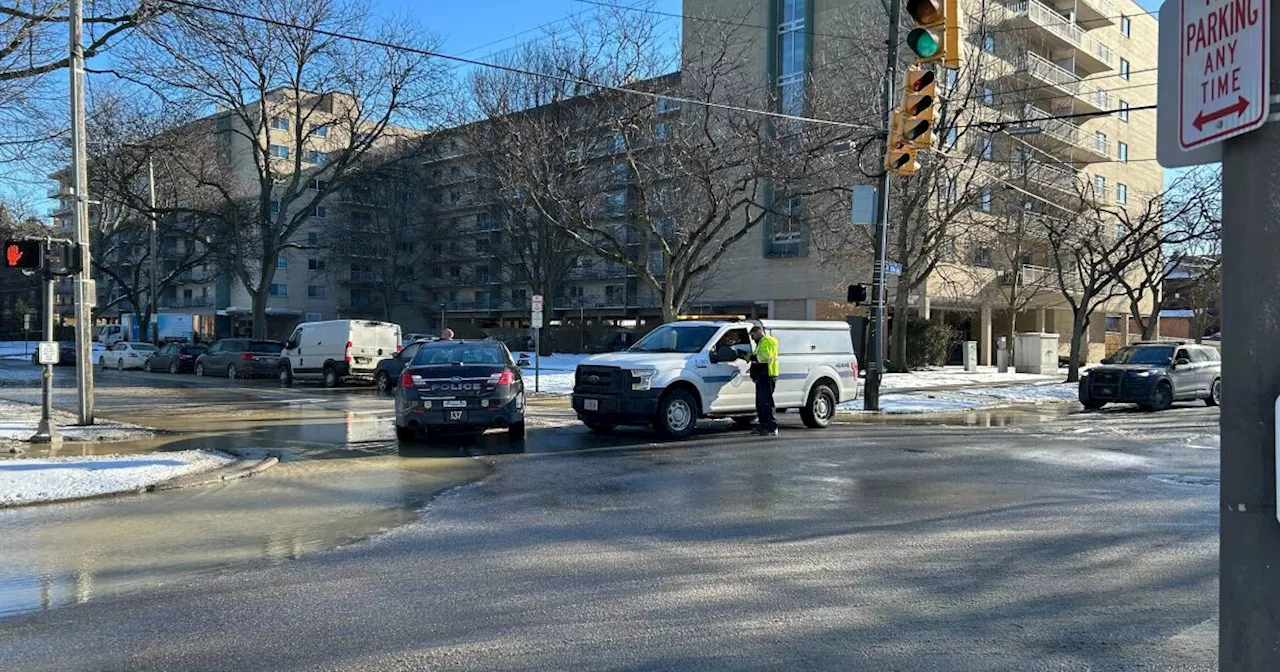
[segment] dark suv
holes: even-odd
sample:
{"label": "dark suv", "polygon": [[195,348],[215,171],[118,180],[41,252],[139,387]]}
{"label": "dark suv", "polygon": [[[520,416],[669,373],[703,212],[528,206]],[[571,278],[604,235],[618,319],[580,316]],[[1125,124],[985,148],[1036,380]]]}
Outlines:
{"label": "dark suv", "polygon": [[478,433],[490,428],[505,428],[513,442],[525,437],[525,396],[521,371],[504,344],[496,341],[436,341],[422,344],[416,354],[403,370],[395,394],[395,422],[397,438],[402,441],[412,441],[426,435],[445,432]]}
{"label": "dark suv", "polygon": [[1174,341],[1139,342],[1124,348],[1102,361],[1102,365],[1082,372],[1079,384],[1079,400],[1088,409],[1100,409],[1108,403],[1137,403],[1144,411],[1167,410],[1175,401],[1202,399],[1211,407],[1220,404],[1221,384],[1221,362],[1219,352],[1213,347]]}

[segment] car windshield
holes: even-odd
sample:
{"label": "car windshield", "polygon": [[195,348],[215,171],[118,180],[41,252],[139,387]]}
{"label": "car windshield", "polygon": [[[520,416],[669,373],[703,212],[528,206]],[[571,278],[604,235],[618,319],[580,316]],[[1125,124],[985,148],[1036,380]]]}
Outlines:
{"label": "car windshield", "polygon": [[628,349],[631,352],[650,352],[657,353],[662,352],[690,354],[700,352],[720,328],[716,326],[683,326],[665,325],[654,330]]}
{"label": "car windshield", "polygon": [[444,345],[424,345],[412,362],[413,366],[430,366],[468,364],[501,365],[507,360],[501,348],[490,345],[461,343]]}
{"label": "car windshield", "polygon": [[283,345],[278,343],[258,342],[250,344],[248,351],[255,353],[278,354],[282,353]]}
{"label": "car windshield", "polygon": [[1147,365],[1155,365],[1164,366],[1170,363],[1174,354],[1174,346],[1130,346],[1117,351],[1111,358],[1113,364]]}
{"label": "car windshield", "polygon": [[155,345],[142,343],[135,343],[132,347],[134,350],[146,352],[154,352],[159,350]]}

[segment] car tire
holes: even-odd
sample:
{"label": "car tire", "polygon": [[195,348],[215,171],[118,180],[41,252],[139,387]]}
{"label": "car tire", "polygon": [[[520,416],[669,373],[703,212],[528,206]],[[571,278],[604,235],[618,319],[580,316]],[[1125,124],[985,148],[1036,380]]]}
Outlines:
{"label": "car tire", "polygon": [[338,387],[340,383],[340,379],[335,368],[330,365],[326,365],[323,370],[322,377],[322,381],[325,388],[334,388]]}
{"label": "car tire", "polygon": [[828,384],[823,383],[814,387],[809,396],[808,404],[800,410],[801,418],[806,427],[813,429],[822,429],[829,426],[835,415],[837,405],[835,393]]}
{"label": "car tire", "polygon": [[1211,407],[1216,407],[1220,405],[1221,397],[1221,382],[1220,378],[1215,378],[1211,384],[1209,393],[1205,400],[1207,405]]}
{"label": "car tire", "polygon": [[293,385],[293,376],[291,368],[288,364],[284,364],[278,367],[278,380],[280,384],[287,387]]}
{"label": "car tire", "polygon": [[379,371],[375,377],[375,388],[378,394],[384,396],[388,396],[392,394],[391,379],[389,375],[386,371]]}
{"label": "car tire", "polygon": [[1162,381],[1157,384],[1150,401],[1145,404],[1141,404],[1140,408],[1149,412],[1162,411],[1171,408],[1173,403],[1173,392],[1171,384],[1166,381]]}
{"label": "car tire", "polygon": [[419,440],[419,434],[411,428],[396,426],[395,431],[397,440],[402,443],[417,443]]}
{"label": "car tire", "polygon": [[203,362],[197,362],[194,369],[194,372],[197,377],[204,377],[206,373],[205,366]]}
{"label": "car tire", "polygon": [[226,378],[234,380],[239,378],[239,372],[237,368],[234,364],[228,364],[226,371]]}
{"label": "car tire", "polygon": [[116,361],[116,367],[115,367],[118,372],[122,372],[124,369],[123,358],[118,358]]}
{"label": "car tire", "polygon": [[508,427],[507,437],[509,441],[513,443],[523,441],[526,436],[526,427],[525,423],[523,420],[513,423]]}
{"label": "car tire", "polygon": [[664,436],[671,439],[683,439],[692,435],[696,429],[698,413],[697,404],[692,395],[682,389],[675,389],[664,395],[659,403],[658,412],[654,420],[655,429]]}
{"label": "car tire", "polygon": [[169,366],[167,371],[171,374],[178,374],[180,369],[178,362],[174,360]]}
{"label": "car tire", "polygon": [[753,414],[752,416],[737,416],[732,418],[732,421],[735,427],[739,429],[749,429],[754,425],[757,419]]}
{"label": "car tire", "polygon": [[149,359],[144,362],[143,367],[143,371],[147,373],[152,373],[152,367]]}
{"label": "car tire", "polygon": [[595,420],[584,420],[583,423],[591,432],[598,434],[607,434],[612,432],[617,426],[611,423]]}

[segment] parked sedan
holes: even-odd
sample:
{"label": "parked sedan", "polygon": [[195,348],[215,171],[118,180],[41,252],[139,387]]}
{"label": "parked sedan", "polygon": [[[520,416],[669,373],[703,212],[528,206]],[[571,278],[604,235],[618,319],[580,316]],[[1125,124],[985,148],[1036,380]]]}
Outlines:
{"label": "parked sedan", "polygon": [[147,359],[158,351],[157,347],[153,344],[124,341],[118,341],[100,354],[99,363],[102,369],[113,368],[120,371],[127,369],[141,369]]}
{"label": "parked sedan", "polygon": [[1133,344],[1118,351],[1099,366],[1082,373],[1079,385],[1079,400],[1087,409],[1099,409],[1108,403],[1137,403],[1144,411],[1167,410],[1175,401],[1203,399],[1209,406],[1218,406],[1221,400],[1221,361],[1218,351],[1212,347],[1177,341],[1159,341]]}
{"label": "parked sedan", "polygon": [[276,377],[280,356],[284,346],[280,341],[258,340],[246,338],[230,338],[217,341],[208,350],[197,357],[194,370],[197,376],[214,375],[224,375],[229,378],[241,378],[265,376]]}
{"label": "parked sedan", "polygon": [[420,339],[410,343],[390,358],[382,361],[377,365],[374,376],[375,386],[379,394],[390,395],[398,385],[403,370],[413,359],[424,344],[431,341],[425,339]]}
{"label": "parked sedan", "polygon": [[[75,345],[74,341],[61,341],[59,344],[59,366],[71,366],[76,364],[77,360]],[[33,364],[39,364],[39,355],[38,350],[31,353],[31,360]]]}
{"label": "parked sedan", "polygon": [[143,369],[148,372],[157,371],[166,371],[172,374],[193,371],[196,359],[208,350],[208,346],[197,344],[170,343],[164,346],[144,362]]}

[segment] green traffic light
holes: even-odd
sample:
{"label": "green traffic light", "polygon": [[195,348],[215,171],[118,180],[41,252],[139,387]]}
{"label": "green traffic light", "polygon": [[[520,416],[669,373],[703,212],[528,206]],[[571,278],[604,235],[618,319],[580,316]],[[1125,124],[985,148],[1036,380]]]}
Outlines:
{"label": "green traffic light", "polygon": [[915,28],[908,34],[906,42],[909,48],[920,58],[931,58],[937,55],[939,50],[939,39],[930,31],[923,28]]}

